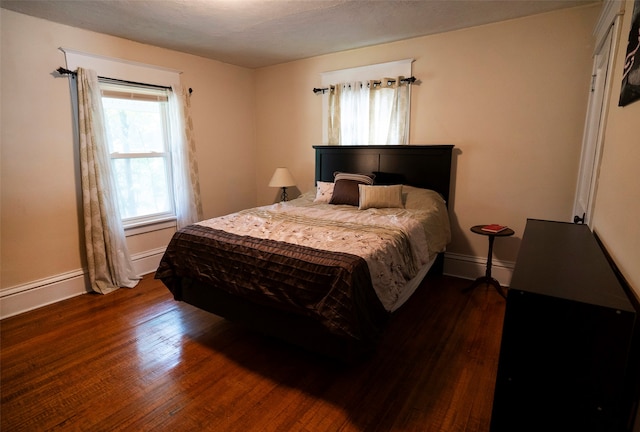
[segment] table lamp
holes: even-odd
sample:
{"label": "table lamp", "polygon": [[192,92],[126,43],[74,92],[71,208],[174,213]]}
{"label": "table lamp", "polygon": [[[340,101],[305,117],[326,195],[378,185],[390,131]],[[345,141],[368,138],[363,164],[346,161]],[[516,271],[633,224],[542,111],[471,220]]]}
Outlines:
{"label": "table lamp", "polygon": [[269,183],[269,187],[278,187],[282,188],[281,201],[287,201],[287,193],[286,188],[288,187],[295,186],[295,181],[288,168],[284,167],[278,167],[275,171]]}

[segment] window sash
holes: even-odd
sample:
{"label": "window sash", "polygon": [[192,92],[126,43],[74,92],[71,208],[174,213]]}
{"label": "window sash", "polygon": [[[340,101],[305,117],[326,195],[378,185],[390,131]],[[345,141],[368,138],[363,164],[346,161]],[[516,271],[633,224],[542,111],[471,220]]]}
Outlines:
{"label": "window sash", "polygon": [[157,152],[153,151],[151,152],[139,152],[133,153],[135,152],[128,153],[114,152],[110,153],[111,159],[123,159],[146,158],[161,157],[165,158],[170,157],[170,152]]}
{"label": "window sash", "polygon": [[133,86],[131,85],[100,82],[100,85],[102,97],[121,99],[127,99],[145,101],[167,102],[168,98],[167,89],[162,89]]}
{"label": "window sash", "polygon": [[[107,99],[122,99],[158,103],[161,126],[162,146],[156,145],[154,150],[146,151],[139,148],[134,148],[129,151],[111,151],[113,143],[108,142],[112,171],[128,178],[124,181],[118,177],[116,186],[121,208],[121,216],[124,227],[127,228],[157,221],[175,218],[176,214],[173,193],[172,159],[170,149],[169,132],[168,99],[167,90],[135,87],[122,84],[100,83],[103,101]],[[133,171],[132,164],[137,160],[139,169],[145,170],[144,159],[153,160],[161,159],[164,167],[163,179],[158,171],[151,166],[145,167],[152,170],[141,175],[144,181],[135,181],[135,177],[140,175]],[[147,213],[137,214],[140,210],[142,197],[147,201]],[[159,202],[153,191],[161,184],[162,190]],[[154,205],[159,205],[166,211],[153,211]],[[126,216],[133,213],[137,213],[131,216]]]}

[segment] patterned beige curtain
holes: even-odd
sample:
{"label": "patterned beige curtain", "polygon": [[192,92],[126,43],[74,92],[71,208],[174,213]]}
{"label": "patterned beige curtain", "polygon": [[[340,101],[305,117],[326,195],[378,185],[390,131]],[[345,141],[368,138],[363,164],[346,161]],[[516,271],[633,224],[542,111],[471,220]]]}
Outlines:
{"label": "patterned beige curtain", "polygon": [[410,84],[401,81],[404,77],[386,78],[378,81],[342,83],[331,86],[329,94],[328,135],[330,145],[368,145],[379,144],[383,145],[402,144],[408,144],[409,138]]}
{"label": "patterned beige curtain", "polygon": [[345,85],[343,84],[337,84],[330,87],[328,101],[328,145],[341,145],[341,137],[340,133],[341,127],[341,108],[340,101],[342,97],[342,90]]}
{"label": "patterned beige curtain", "polygon": [[179,229],[202,219],[202,207],[200,195],[198,168],[195,151],[195,144],[190,109],[190,95],[183,91],[182,86],[174,85],[169,93],[169,112],[171,132],[171,144],[173,171],[174,175],[173,183],[176,205],[177,227]]}
{"label": "patterned beige curtain", "polygon": [[111,172],[104,125],[102,104],[98,79],[95,71],[79,68],[77,72],[78,102],[78,116],[80,151],[81,178],[85,232],[85,241],[89,274],[92,290],[104,295],[121,287],[133,287],[140,281],[133,269],[126,242],[115,193],[116,189]]}

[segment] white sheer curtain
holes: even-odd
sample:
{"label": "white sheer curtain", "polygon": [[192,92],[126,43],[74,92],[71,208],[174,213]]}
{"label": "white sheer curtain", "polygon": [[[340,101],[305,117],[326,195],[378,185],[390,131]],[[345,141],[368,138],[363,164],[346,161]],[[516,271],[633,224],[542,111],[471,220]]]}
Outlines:
{"label": "white sheer curtain", "polygon": [[78,99],[78,115],[80,154],[81,178],[87,261],[92,291],[105,294],[122,287],[135,287],[139,280],[133,268],[128,250],[118,207],[115,184],[112,174],[107,146],[101,95],[97,75],[93,70],[78,68],[77,75]]}
{"label": "white sheer curtain", "polygon": [[336,145],[408,144],[409,131],[410,85],[402,81],[403,77],[396,78],[385,78],[379,81],[342,83],[331,86],[329,97],[328,134],[329,144]]}
{"label": "white sheer curtain", "polygon": [[198,169],[195,154],[195,146],[189,107],[189,95],[184,92],[180,85],[174,85],[169,93],[169,112],[171,135],[171,147],[173,170],[174,176],[173,180],[174,196],[176,203],[177,228],[179,229],[200,220],[202,215],[202,210],[199,187]]}

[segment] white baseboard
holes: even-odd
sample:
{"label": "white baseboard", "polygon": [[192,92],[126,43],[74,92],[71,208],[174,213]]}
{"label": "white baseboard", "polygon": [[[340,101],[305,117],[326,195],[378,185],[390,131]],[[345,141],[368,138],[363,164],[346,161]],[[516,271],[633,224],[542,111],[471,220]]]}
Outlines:
{"label": "white baseboard", "polygon": [[2,319],[57,302],[66,299],[80,295],[88,292],[89,280],[87,272],[80,270],[76,270],[26,284],[3,289],[0,293],[0,319]]}
{"label": "white baseboard", "polygon": [[[0,290],[0,319],[6,318],[60,301],[90,292],[88,272],[85,268],[73,271],[21,285],[7,288]],[[135,272],[140,276],[155,272],[166,248],[158,248],[131,256]]]}
{"label": "white baseboard", "polygon": [[136,274],[140,276],[155,272],[166,249],[164,246],[163,248],[159,248],[132,255],[131,257]]}
{"label": "white baseboard", "polygon": [[[444,263],[444,274],[461,278],[472,280],[485,275],[486,269],[487,259],[478,257],[453,253],[446,252]],[[515,262],[499,260],[494,258],[492,261],[491,276],[498,280],[502,286],[508,287],[510,284]]]}

